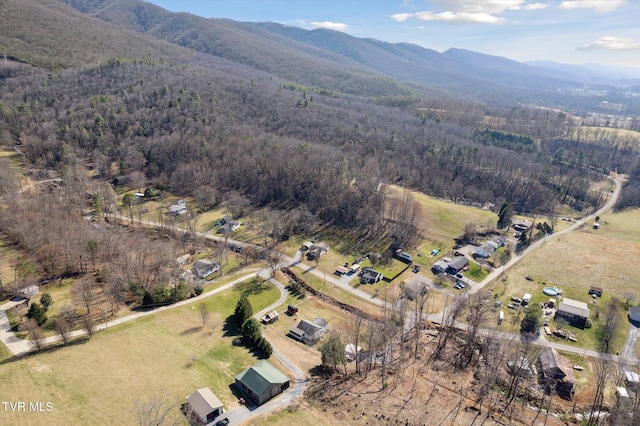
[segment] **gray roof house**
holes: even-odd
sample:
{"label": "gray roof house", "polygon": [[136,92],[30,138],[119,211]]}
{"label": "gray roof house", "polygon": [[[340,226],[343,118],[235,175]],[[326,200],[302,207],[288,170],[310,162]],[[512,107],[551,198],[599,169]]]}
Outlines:
{"label": "gray roof house", "polygon": [[571,299],[565,297],[559,304],[555,314],[555,320],[562,319],[577,327],[585,328],[590,313],[586,303]]}
{"label": "gray roof house", "polygon": [[297,340],[301,341],[308,345],[312,345],[318,341],[326,332],[328,328],[328,323],[321,318],[316,318],[312,321],[302,320],[298,321],[289,331],[289,335]]}
{"label": "gray roof house", "polygon": [[182,215],[187,212],[187,209],[186,202],[182,200],[178,200],[175,204],[169,206],[168,209],[168,213],[172,215],[177,216]]}
{"label": "gray roof house", "polygon": [[224,412],[223,405],[219,398],[207,387],[196,390],[193,394],[192,394],[186,398],[190,409],[189,414],[195,417],[203,423],[206,424],[212,422],[215,418],[219,416]]}
{"label": "gray roof house", "polygon": [[201,278],[205,278],[221,269],[217,262],[214,262],[204,259],[195,262],[193,266],[193,272]]}
{"label": "gray roof house", "polygon": [[383,279],[383,274],[370,268],[363,268],[361,272],[360,278],[360,282],[366,284],[373,284],[378,282]]}
{"label": "gray roof house", "polygon": [[251,398],[255,402],[260,405],[277,395],[289,387],[289,378],[279,371],[265,360],[261,360],[248,369],[235,376],[235,383],[237,387]]}
{"label": "gray roof house", "polygon": [[317,242],[312,245],[309,249],[308,255],[307,255],[309,260],[319,259],[321,257],[328,253],[329,249],[329,245],[327,243],[323,242]]}
{"label": "gray roof house", "polygon": [[459,272],[468,266],[469,262],[467,258],[463,256],[459,256],[455,258],[455,259],[448,263],[447,272],[451,274],[454,274]]}

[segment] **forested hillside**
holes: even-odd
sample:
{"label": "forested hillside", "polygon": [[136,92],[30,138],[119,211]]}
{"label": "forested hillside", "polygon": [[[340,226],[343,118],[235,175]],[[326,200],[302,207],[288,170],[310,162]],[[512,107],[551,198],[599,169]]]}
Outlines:
{"label": "forested hillside", "polygon": [[[598,204],[601,195],[590,190],[590,181],[614,166],[630,170],[638,160],[633,150],[623,161],[609,152],[568,147],[552,145],[570,134],[566,113],[524,106],[492,109],[429,89],[392,79],[345,58],[337,60],[334,53],[298,49],[274,33],[246,24],[206,20],[183,14],[172,14],[156,7],[133,1],[115,2],[101,1],[68,3],[90,5],[84,10],[147,33],[137,34],[124,49],[122,36],[128,31],[70,9],[56,18],[64,33],[44,24],[27,44],[20,23],[60,6],[52,0],[42,0],[2,6],[12,14],[14,32],[2,35],[8,57],[39,66],[31,67],[10,62],[2,64],[0,110],[2,144],[17,145],[31,165],[64,172],[89,160],[102,180],[142,173],[145,178],[180,195],[192,195],[206,206],[216,205],[232,195],[242,194],[255,205],[303,209],[326,223],[370,233],[379,225],[383,196],[380,184],[395,183],[459,202],[511,202],[518,211],[548,213],[559,202],[579,210]],[[70,40],[96,40],[100,48],[84,41],[81,46],[90,60],[80,67],[76,56],[66,56]],[[253,45],[248,34],[259,34],[277,48],[254,55],[260,46]],[[189,47],[194,51],[158,40],[150,34]],[[487,131],[489,115],[494,123],[495,131]]]}

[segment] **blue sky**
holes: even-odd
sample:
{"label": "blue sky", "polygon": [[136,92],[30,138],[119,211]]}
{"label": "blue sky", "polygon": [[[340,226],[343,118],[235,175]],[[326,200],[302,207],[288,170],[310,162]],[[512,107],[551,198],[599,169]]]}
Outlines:
{"label": "blue sky", "polygon": [[467,49],[487,54],[502,56],[519,61],[548,60],[572,64],[595,63],[610,65],[640,67],[640,0],[371,0],[146,0],[169,10],[187,12],[209,18],[227,18],[239,21],[270,21],[309,29],[328,28],[344,32],[357,37],[368,37],[390,42],[409,42],[441,52],[452,47]]}

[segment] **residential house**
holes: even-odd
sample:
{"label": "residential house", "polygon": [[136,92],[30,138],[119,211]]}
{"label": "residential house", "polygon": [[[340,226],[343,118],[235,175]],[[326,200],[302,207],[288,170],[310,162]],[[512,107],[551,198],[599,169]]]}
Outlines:
{"label": "residential house", "polygon": [[328,323],[321,318],[316,318],[311,321],[304,320],[299,320],[294,326],[290,328],[289,333],[292,337],[308,345],[313,345],[325,334],[328,329]]}
{"label": "residential house", "polygon": [[259,405],[261,405],[289,387],[289,378],[278,370],[265,360],[261,360],[248,369],[235,376],[235,383],[237,387]]}
{"label": "residential house", "polygon": [[633,306],[629,308],[629,317],[630,321],[638,323],[640,323],[640,305],[636,306]]}
{"label": "residential house", "polygon": [[228,220],[230,221],[226,221],[219,229],[218,232],[224,234],[228,234],[236,230],[240,227],[240,222],[233,220]]}
{"label": "residential house", "polygon": [[360,282],[364,284],[373,284],[378,282],[383,279],[383,274],[370,268],[363,268],[361,272],[360,278]]}
{"label": "residential house", "polygon": [[512,221],[512,225],[515,230],[520,232],[524,232],[528,231],[531,227],[532,226],[532,222],[528,220],[524,219],[515,219]]}
{"label": "residential house", "polygon": [[495,241],[489,241],[484,244],[474,251],[473,255],[477,257],[485,258],[485,259],[491,256],[499,246]]}
{"label": "residential house", "polygon": [[550,348],[546,348],[541,351],[539,358],[542,373],[548,387],[553,388],[557,391],[558,395],[567,399],[571,399],[571,395],[573,394],[576,381],[573,371],[573,366],[571,362],[568,358],[561,355],[554,349]]}
{"label": "residential house", "polygon": [[185,214],[187,211],[186,201],[180,200],[173,204],[168,207],[168,213],[171,215],[175,216],[179,216]]}
{"label": "residential house", "polygon": [[467,258],[463,256],[459,256],[454,259],[448,263],[446,272],[450,274],[456,274],[458,273],[468,266],[469,262]]}
{"label": "residential house", "polygon": [[219,398],[207,387],[198,389],[192,394],[186,398],[189,408],[188,414],[195,417],[204,424],[210,423],[224,412],[223,405]]}
{"label": "residential house", "polygon": [[558,305],[555,315],[555,320],[562,319],[566,320],[571,325],[584,329],[590,314],[588,307],[586,303],[567,298],[565,297]]}
{"label": "residential house", "polygon": [[329,246],[327,243],[321,242],[317,242],[312,245],[309,249],[308,255],[307,255],[309,260],[314,260],[318,259],[327,254],[329,250]]}
{"label": "residential house", "polygon": [[598,297],[601,297],[603,293],[603,288],[598,287],[594,286],[590,286],[588,294],[590,295],[594,295]]}
{"label": "residential house", "polygon": [[220,266],[219,263],[210,261],[205,259],[203,259],[195,262],[193,266],[193,271],[197,276],[201,278],[205,278],[210,275],[220,270]]}
{"label": "residential house", "polygon": [[447,262],[443,260],[439,260],[433,264],[432,268],[431,268],[434,273],[444,273],[448,267],[448,263]]}
{"label": "residential house", "polygon": [[404,290],[404,295],[407,299],[412,300],[419,296],[426,294],[429,290],[429,282],[423,278],[419,276],[414,276],[409,280],[405,283]]}

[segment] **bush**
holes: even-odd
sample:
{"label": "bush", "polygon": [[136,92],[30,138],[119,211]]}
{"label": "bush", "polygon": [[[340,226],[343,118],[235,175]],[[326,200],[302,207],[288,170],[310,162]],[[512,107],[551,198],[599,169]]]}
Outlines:
{"label": "bush", "polygon": [[203,288],[201,285],[197,285],[194,289],[193,291],[193,295],[196,296],[198,296],[202,294],[204,289]]}

